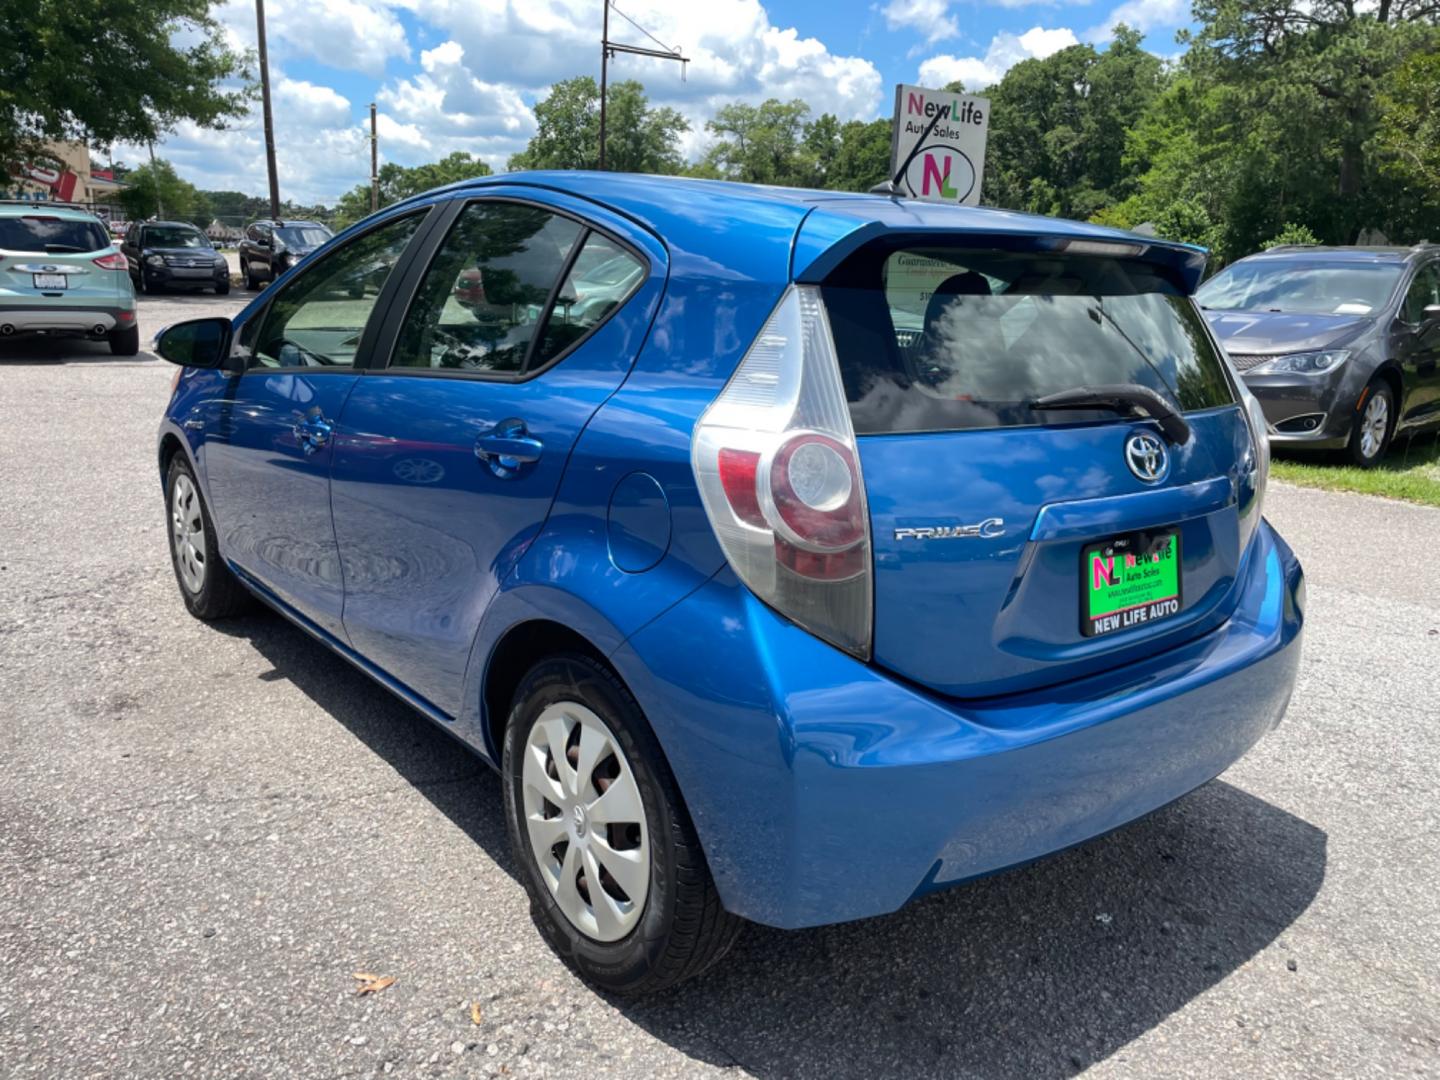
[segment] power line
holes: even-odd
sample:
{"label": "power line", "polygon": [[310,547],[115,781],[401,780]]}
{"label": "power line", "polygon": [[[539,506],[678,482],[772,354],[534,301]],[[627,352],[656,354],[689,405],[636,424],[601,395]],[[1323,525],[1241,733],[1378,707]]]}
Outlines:
{"label": "power line", "polygon": [[[608,0],[602,0],[604,6],[602,24],[602,59],[600,89],[600,122],[598,168],[603,171],[606,167],[606,137],[609,59],[620,53],[645,56],[681,62],[683,82],[689,59],[682,54],[679,47],[672,48],[661,41],[632,18],[617,8]],[[609,40],[609,16],[612,9],[623,19],[660,48],[655,49],[616,42]]]}

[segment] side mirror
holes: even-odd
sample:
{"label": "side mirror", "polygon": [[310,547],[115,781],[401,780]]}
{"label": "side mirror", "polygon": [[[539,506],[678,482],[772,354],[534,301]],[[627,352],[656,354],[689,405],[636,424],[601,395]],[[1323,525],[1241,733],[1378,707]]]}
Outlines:
{"label": "side mirror", "polygon": [[231,338],[231,321],[225,318],[213,317],[182,322],[162,329],[155,339],[155,350],[161,358],[181,366],[208,369],[221,368],[228,356]]}

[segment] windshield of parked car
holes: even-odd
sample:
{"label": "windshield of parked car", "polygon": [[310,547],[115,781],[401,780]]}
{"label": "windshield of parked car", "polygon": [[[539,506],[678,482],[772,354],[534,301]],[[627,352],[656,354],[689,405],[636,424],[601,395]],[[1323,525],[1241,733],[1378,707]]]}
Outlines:
{"label": "windshield of parked car", "polygon": [[1132,383],[1152,389],[1184,412],[1231,404],[1234,400],[1221,363],[1191,299],[1155,266],[1131,259],[949,248],[877,248],[853,256],[822,288],[855,430],[861,434],[993,428],[1114,418],[1112,414],[1069,413],[1064,416],[1033,408],[1036,398],[1081,386]]}
{"label": "windshield of parked car", "polygon": [[0,250],[21,253],[86,253],[111,247],[111,241],[99,223],[38,213],[14,217],[0,217]]}
{"label": "windshield of parked car", "polygon": [[275,230],[276,237],[283,245],[293,248],[312,248],[317,247],[326,242],[333,235],[327,230],[318,226],[296,226],[279,228]]}
{"label": "windshield of parked car", "polygon": [[145,228],[144,246],[167,248],[208,248],[212,246],[209,241],[198,229],[173,226],[154,226]]}
{"label": "windshield of parked car", "polygon": [[1205,309],[1310,314],[1371,315],[1384,306],[1392,294],[1403,271],[1403,264],[1303,259],[1260,259],[1237,262],[1219,273],[1197,291],[1197,300]]}

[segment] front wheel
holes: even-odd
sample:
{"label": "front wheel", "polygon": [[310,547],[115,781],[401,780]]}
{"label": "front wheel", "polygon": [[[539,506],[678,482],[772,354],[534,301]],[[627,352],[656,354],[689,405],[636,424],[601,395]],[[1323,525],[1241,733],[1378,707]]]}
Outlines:
{"label": "front wheel", "polygon": [[1363,468],[1372,468],[1379,463],[1388,447],[1394,428],[1394,391],[1385,379],[1376,379],[1367,386],[1359,413],[1352,430],[1346,453],[1351,463]]}
{"label": "front wheel", "polygon": [[567,654],[543,661],[529,671],[516,693],[502,748],[506,807],[511,842],[537,925],[554,950],[588,980],[607,991],[632,995],[651,993],[700,974],[728,952],[743,923],[723,910],[688,813],[656,740],[633,697],[608,669],[587,656]]}
{"label": "front wheel", "polygon": [[213,525],[193,471],[183,453],[177,452],[171,462],[166,485],[166,504],[172,565],[186,608],[197,618],[208,621],[241,613],[253,606],[254,600],[221,559]]}
{"label": "front wheel", "polygon": [[229,279],[218,283],[215,287],[215,294],[218,296],[224,296],[229,294],[231,286]]}

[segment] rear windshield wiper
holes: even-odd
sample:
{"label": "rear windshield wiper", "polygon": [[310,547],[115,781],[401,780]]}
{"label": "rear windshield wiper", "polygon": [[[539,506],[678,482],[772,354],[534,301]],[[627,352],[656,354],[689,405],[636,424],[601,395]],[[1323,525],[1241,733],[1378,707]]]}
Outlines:
{"label": "rear windshield wiper", "polygon": [[1144,415],[1156,420],[1163,434],[1170,443],[1178,446],[1187,442],[1190,436],[1190,427],[1181,415],[1155,390],[1136,384],[1115,384],[1090,387],[1080,387],[1048,395],[1030,402],[1031,407],[1038,410],[1075,410],[1098,409],[1111,411],[1125,415]]}
{"label": "rear windshield wiper", "polygon": [[57,254],[60,253],[84,253],[87,249],[82,247],[71,245],[55,243],[47,243],[44,245],[47,253]]}

